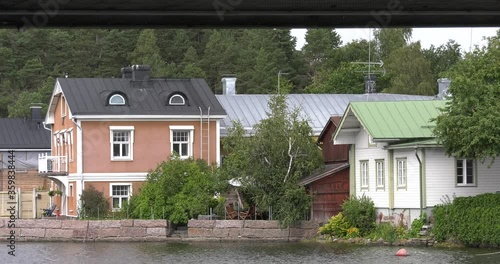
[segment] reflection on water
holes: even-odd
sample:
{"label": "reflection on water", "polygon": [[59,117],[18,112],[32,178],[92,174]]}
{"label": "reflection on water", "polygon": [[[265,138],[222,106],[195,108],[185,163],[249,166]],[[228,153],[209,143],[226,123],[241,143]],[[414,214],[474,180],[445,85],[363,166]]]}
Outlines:
{"label": "reflection on water", "polygon": [[408,249],[410,256],[406,257],[396,257],[395,253],[398,248],[394,247],[356,246],[336,244],[310,243],[233,242],[189,243],[111,242],[91,242],[85,243],[75,242],[17,243],[16,257],[9,256],[6,249],[0,253],[5,255],[0,258],[0,263],[100,263],[104,264],[119,263],[225,263],[318,263],[322,264],[331,263],[462,263],[500,263],[500,254],[491,254],[499,250],[477,249],[445,249],[417,247]]}

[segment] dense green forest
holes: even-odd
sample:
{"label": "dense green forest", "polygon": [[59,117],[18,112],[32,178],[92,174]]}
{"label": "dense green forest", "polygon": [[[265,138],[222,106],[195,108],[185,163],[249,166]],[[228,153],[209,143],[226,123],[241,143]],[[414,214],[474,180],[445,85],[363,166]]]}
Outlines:
{"label": "dense green forest", "polygon": [[383,61],[383,66],[373,65],[371,69],[377,71],[377,92],[432,95],[437,91],[436,79],[456,63],[463,59],[459,45],[450,40],[447,44],[437,47],[432,46],[428,49],[422,49],[419,42],[411,42],[412,30],[407,28],[397,29],[375,29],[370,43],[366,40],[356,40],[345,44],[333,29],[310,29],[306,35],[306,43],[301,51],[295,49],[296,41],[288,29],[113,29],[32,29],[21,31],[10,29],[0,29],[0,117],[26,117],[30,103],[39,102],[47,106],[54,84],[55,78],[67,76],[72,77],[120,77],[120,67],[136,64],[148,64],[152,66],[154,76],[170,78],[181,78],[198,77],[205,78],[215,93],[221,93],[220,79],[223,75],[232,74],[238,76],[237,93],[276,93],[279,71],[287,73],[280,75],[280,90],[289,93],[364,93],[363,79],[366,74],[366,65],[352,62],[367,62],[370,54],[370,61]]}

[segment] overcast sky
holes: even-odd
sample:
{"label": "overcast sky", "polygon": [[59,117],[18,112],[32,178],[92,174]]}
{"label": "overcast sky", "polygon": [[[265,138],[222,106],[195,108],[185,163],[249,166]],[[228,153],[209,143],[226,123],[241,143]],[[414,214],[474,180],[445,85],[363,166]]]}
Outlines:
{"label": "overcast sky", "polygon": [[[429,48],[432,44],[435,46],[439,46],[446,43],[450,39],[454,39],[457,43],[461,45],[462,50],[467,52],[476,45],[484,45],[487,43],[483,39],[483,37],[492,36],[496,35],[496,31],[500,28],[469,28],[413,28],[412,41],[420,41],[423,48]],[[365,28],[358,28],[354,29],[335,29],[341,36],[344,45],[345,44],[355,39],[368,39],[370,30]],[[306,32],[306,29],[292,29],[292,35],[297,37],[297,49],[301,49],[304,44],[304,36]]]}

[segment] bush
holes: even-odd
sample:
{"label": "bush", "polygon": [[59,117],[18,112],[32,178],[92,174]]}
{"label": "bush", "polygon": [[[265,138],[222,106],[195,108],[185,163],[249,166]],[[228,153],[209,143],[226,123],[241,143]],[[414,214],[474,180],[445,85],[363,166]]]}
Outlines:
{"label": "bush", "polygon": [[95,189],[94,185],[89,185],[82,193],[80,200],[81,200],[82,204],[80,215],[84,215],[86,217],[97,217],[102,218],[106,216],[109,211],[110,206],[109,202],[106,198],[103,193]]}
{"label": "bush", "polygon": [[456,197],[453,202],[437,206],[433,211],[435,222],[433,229],[433,233],[436,239],[440,241],[456,239],[466,245],[473,246],[500,246],[500,218],[500,194],[494,194],[491,193],[479,195],[474,197]]}
{"label": "bush", "polygon": [[408,237],[419,237],[420,235],[420,230],[422,229],[423,225],[425,225],[427,217],[425,213],[422,215],[417,219],[416,219],[412,222],[411,227],[408,233]]}
{"label": "bush", "polygon": [[[328,223],[319,228],[318,234],[322,234],[329,235],[330,239],[334,237],[342,238],[347,236],[348,234],[348,230],[351,230],[350,233],[351,234],[355,233],[355,230],[350,229],[352,228],[349,223],[344,217],[342,213],[340,213],[335,216],[331,217]],[[357,231],[358,235],[359,235],[359,230]]]}
{"label": "bush", "polygon": [[361,197],[352,196],[342,204],[342,208],[345,219],[349,222],[351,226],[358,228],[361,235],[366,235],[374,228],[376,219],[375,209],[373,201],[367,196],[364,195]]}
{"label": "bush", "polygon": [[177,155],[173,155],[170,160],[160,163],[155,170],[149,173],[147,177],[147,182],[143,185],[139,194],[130,200],[131,206],[129,210],[133,218],[152,218],[159,219],[164,217],[176,224],[181,225],[187,224],[189,219],[196,218],[200,214],[207,214],[209,209],[210,203],[214,204],[213,197],[216,192],[219,185],[217,176],[207,164],[204,160],[180,159]]}
{"label": "bush", "polygon": [[376,240],[381,238],[385,241],[392,245],[395,242],[399,239],[404,238],[404,227],[397,227],[390,223],[381,223],[374,228],[369,236],[372,239]]}

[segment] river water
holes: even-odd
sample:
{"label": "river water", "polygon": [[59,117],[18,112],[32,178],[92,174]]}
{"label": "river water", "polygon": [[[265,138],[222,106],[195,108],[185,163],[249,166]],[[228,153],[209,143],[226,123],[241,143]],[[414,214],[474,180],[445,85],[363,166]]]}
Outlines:
{"label": "river water", "polygon": [[7,248],[3,247],[0,257],[0,263],[73,263],[97,263],[101,264],[124,263],[134,264],[139,263],[211,263],[308,263],[312,264],[351,263],[423,263],[432,264],[447,263],[476,263],[487,264],[500,263],[500,250],[482,249],[448,249],[417,247],[406,247],[410,255],[406,257],[399,257],[395,256],[398,247],[378,246],[359,246],[325,243],[304,242],[299,243],[243,242],[198,242],[184,243],[142,242],[45,242],[27,242],[16,244],[16,257],[7,254]]}

